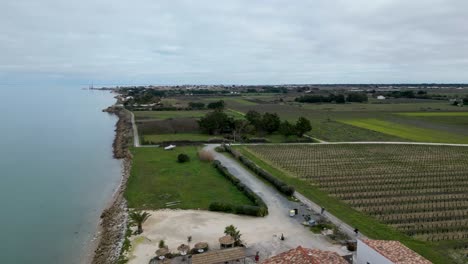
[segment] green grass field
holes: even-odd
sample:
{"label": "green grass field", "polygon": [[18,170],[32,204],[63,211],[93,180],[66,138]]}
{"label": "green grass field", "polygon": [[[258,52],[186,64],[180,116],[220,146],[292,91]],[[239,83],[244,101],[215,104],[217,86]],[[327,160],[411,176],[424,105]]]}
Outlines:
{"label": "green grass field", "polygon": [[199,118],[204,116],[208,111],[200,110],[201,111],[194,110],[192,111],[135,111],[133,112],[137,120],[140,119],[158,119],[179,118]]}
{"label": "green grass field", "polygon": [[398,113],[396,114],[406,116],[413,117],[468,117],[468,112],[407,112],[405,113]]}
{"label": "green grass field", "polygon": [[[160,119],[158,120],[173,118],[200,118],[206,115],[206,114],[211,111],[207,110],[196,110],[184,111],[135,111],[133,112],[137,120],[142,119]],[[242,113],[228,109],[224,111],[227,115],[237,118],[243,118]]]}
{"label": "green grass field", "polygon": [[456,134],[438,130],[430,129],[409,125],[393,122],[377,119],[368,118],[370,119],[360,119],[340,120],[340,122],[350,125],[378,132],[405,139],[412,141],[423,142],[448,143],[468,143],[468,136],[464,136]]}
{"label": "green grass field", "polygon": [[[359,229],[365,235],[373,239],[396,240],[401,242],[430,260],[435,263],[455,263],[447,258],[446,252],[455,245],[459,245],[462,241],[449,241],[429,242],[418,240],[398,231],[392,226],[385,224],[374,218],[364,213],[353,208],[338,198],[330,195],[320,187],[320,184],[311,184],[309,180],[292,173],[275,163],[265,158],[261,158],[257,152],[252,150],[257,146],[236,146],[235,148],[254,162],[261,167],[265,169],[276,177],[295,187],[296,190],[321,206],[334,215],[348,224]],[[335,171],[337,173],[343,170],[333,170],[331,166],[315,166],[307,162],[299,162],[303,165],[294,167],[301,170],[305,166],[312,166],[310,171],[322,175],[321,171],[328,173]],[[297,156],[285,155],[281,162],[287,162],[291,160],[297,161]],[[367,165],[358,163],[345,163],[341,164],[346,167],[351,164],[358,166]],[[350,153],[338,155],[343,158],[350,157]],[[274,144],[266,146],[258,146],[264,148],[275,148]],[[314,160],[320,162],[332,162],[325,158],[322,160]],[[327,148],[327,145],[317,145],[316,147],[323,148]],[[278,155],[278,149],[274,149],[272,153]],[[380,160],[380,156],[373,155],[376,160]],[[294,148],[294,146],[281,146],[284,148]],[[359,161],[359,154],[353,156]],[[300,156],[306,160],[307,155]],[[343,169],[347,172],[351,169]]]}
{"label": "green grass field", "polygon": [[222,137],[205,134],[187,133],[179,133],[177,134],[162,134],[146,135],[142,135],[142,136],[141,140],[156,143],[160,142],[175,141],[207,141],[211,139],[222,139]]}
{"label": "green grass field", "polygon": [[[215,202],[221,202],[230,203],[236,205],[253,205],[250,200],[225,178],[208,162],[202,162],[197,157],[198,147],[178,147],[171,151],[166,151],[161,148],[132,148],[133,160],[131,174],[128,181],[125,196],[128,202],[129,208],[148,209],[174,208],[189,209],[208,209],[210,203]],[[190,162],[180,164],[177,161],[177,155],[183,153],[190,155]],[[170,207],[166,207],[166,203],[180,201],[178,205]]]}

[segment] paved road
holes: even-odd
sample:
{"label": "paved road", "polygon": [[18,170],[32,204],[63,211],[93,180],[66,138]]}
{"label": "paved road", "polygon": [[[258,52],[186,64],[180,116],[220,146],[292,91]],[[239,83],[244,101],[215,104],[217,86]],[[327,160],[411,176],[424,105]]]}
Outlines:
{"label": "paved road", "polygon": [[[297,203],[289,201],[274,188],[266,184],[242,166],[235,160],[215,151],[214,148],[218,146],[217,144],[210,144],[205,147],[205,150],[211,151],[217,160],[218,160],[235,176],[248,186],[264,200],[268,207],[269,211],[269,217],[281,218],[283,222],[292,223],[304,232],[303,227],[299,224],[297,219],[291,218],[288,214],[289,210],[298,206]],[[327,212],[322,215],[325,217],[338,227],[339,227],[341,231],[345,233],[352,238],[356,237],[353,228]],[[321,208],[319,205],[314,203],[299,193],[296,192],[295,196],[309,208],[319,215]],[[299,215],[295,217],[303,218]],[[365,238],[363,235],[359,237]],[[299,219],[300,221],[304,219]]]}

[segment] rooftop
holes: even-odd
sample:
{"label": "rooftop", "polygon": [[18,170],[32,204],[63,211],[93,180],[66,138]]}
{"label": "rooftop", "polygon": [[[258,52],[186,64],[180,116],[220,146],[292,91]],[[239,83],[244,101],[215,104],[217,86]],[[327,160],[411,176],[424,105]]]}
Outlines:
{"label": "rooftop", "polygon": [[328,251],[324,251],[316,249],[310,249],[299,246],[299,247],[290,250],[270,258],[263,261],[262,264],[285,264],[289,263],[302,264],[349,264],[341,256],[334,252]]}
{"label": "rooftop", "polygon": [[245,258],[245,249],[243,248],[237,247],[235,248],[227,249],[211,251],[205,253],[193,255],[192,258],[192,264],[208,264],[223,263],[228,261],[241,260]]}
{"label": "rooftop", "polygon": [[426,259],[410,249],[398,241],[376,240],[365,239],[361,241],[391,261],[397,264],[431,264],[431,262]]}

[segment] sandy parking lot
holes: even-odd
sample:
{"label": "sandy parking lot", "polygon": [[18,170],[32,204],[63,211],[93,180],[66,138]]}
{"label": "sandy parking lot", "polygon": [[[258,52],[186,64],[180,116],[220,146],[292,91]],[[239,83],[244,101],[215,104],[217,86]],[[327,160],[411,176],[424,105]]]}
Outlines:
{"label": "sandy parking lot", "polygon": [[[279,218],[270,215],[263,218],[252,217],[206,211],[188,210],[160,210],[158,211],[150,211],[151,217],[143,224],[144,231],[143,235],[131,237],[133,246],[129,255],[130,263],[147,263],[154,256],[160,240],[164,240],[171,251],[176,252],[179,245],[187,242],[187,237],[192,236],[192,246],[196,243],[201,241],[208,242],[210,249],[219,249],[218,238],[222,236],[225,227],[231,224],[235,225],[241,232],[242,238],[246,245],[250,254],[260,251],[261,260],[268,257],[301,245],[305,247],[334,251],[342,255],[349,253],[342,246],[331,244],[324,236],[314,234],[295,221],[283,221]],[[286,238],[283,242],[279,238],[282,232]]]}

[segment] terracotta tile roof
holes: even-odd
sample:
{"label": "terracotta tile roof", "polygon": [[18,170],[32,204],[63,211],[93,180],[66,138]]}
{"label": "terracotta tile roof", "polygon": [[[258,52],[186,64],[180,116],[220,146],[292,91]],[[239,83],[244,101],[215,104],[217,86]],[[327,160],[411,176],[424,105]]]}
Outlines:
{"label": "terracotta tile roof", "polygon": [[410,249],[398,241],[374,240],[366,239],[361,241],[391,261],[396,264],[431,264],[431,262],[426,259]]}
{"label": "terracotta tile roof", "polygon": [[303,248],[300,246],[270,258],[263,261],[262,264],[288,264],[292,263],[297,264],[349,264],[341,256],[334,252],[318,250],[319,249],[311,249]]}
{"label": "terracotta tile roof", "polygon": [[236,247],[237,248],[233,248],[220,250],[209,251],[205,253],[193,255],[192,258],[192,264],[208,264],[223,263],[227,261],[242,260],[245,258],[245,250],[244,248]]}

